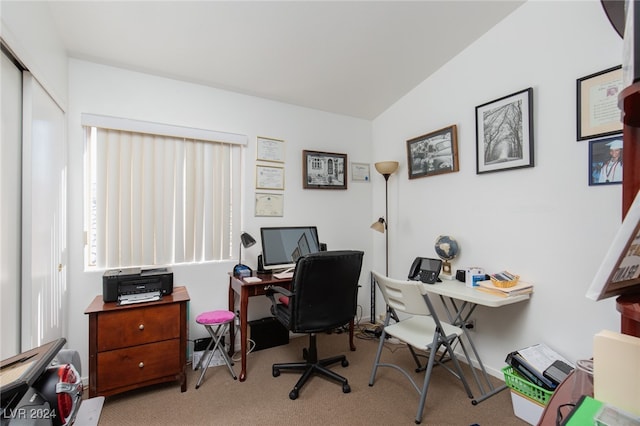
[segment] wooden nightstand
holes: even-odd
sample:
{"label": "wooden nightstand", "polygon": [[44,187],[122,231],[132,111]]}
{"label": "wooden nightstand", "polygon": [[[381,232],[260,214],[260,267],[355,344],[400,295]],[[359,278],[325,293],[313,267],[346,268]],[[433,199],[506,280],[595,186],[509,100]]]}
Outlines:
{"label": "wooden nightstand", "polygon": [[160,301],[120,306],[115,303],[104,303],[102,296],[97,296],[85,311],[89,316],[89,397],[107,396],[154,384],[172,381],[180,381],[182,393],[186,391],[187,303],[190,299],[186,287],[175,287],[171,295],[164,296]]}

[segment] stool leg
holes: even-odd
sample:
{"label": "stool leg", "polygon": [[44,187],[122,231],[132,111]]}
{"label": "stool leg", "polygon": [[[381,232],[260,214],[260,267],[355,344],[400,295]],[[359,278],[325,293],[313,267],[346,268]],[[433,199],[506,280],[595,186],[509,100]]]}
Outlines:
{"label": "stool leg", "polygon": [[199,368],[206,357],[206,363],[202,371],[196,386],[196,390],[200,386],[205,375],[211,360],[216,350],[221,354],[234,380],[238,379],[232,367],[232,363],[225,350],[220,344],[224,335],[229,328],[229,322],[221,324],[218,324],[215,330],[209,325],[205,325],[205,327],[209,333],[212,339],[199,362],[197,368]]}
{"label": "stool leg", "polygon": [[[196,384],[195,388],[198,389],[200,386],[205,375],[209,365],[214,353],[214,350],[212,350],[212,346],[214,346],[215,339],[212,334],[212,340],[209,344],[205,350],[198,364],[197,368],[201,368],[203,360],[207,359],[205,365],[204,363],[204,368],[202,368],[201,374]],[[206,325],[204,326],[209,332],[211,334],[210,326]]]}

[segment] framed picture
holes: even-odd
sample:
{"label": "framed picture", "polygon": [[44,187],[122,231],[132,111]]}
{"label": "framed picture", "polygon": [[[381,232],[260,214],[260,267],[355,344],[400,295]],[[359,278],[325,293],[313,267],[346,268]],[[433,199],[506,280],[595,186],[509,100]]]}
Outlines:
{"label": "framed picture", "polygon": [[284,190],[284,167],[277,167],[257,165],[256,168],[256,189],[269,189]]}
{"label": "framed picture", "polygon": [[359,182],[370,182],[370,165],[367,163],[361,163],[351,162],[351,177],[352,181]]}
{"label": "framed picture", "polygon": [[617,233],[585,296],[595,301],[611,297],[640,291],[640,197],[636,196]]}
{"label": "framed picture", "polygon": [[458,164],[457,135],[457,126],[454,125],[411,139],[407,141],[408,174],[410,179],[447,173],[455,172],[459,171]]}
{"label": "framed picture", "polygon": [[610,135],[622,132],[621,112],[618,106],[618,96],[622,89],[622,66],[617,66],[577,79],[577,140],[591,139]]}
{"label": "framed picture", "polygon": [[589,185],[621,184],[623,177],[622,171],[623,169],[623,142],[622,133],[616,136],[589,141]]}
{"label": "framed picture", "polygon": [[284,194],[266,193],[257,193],[255,195],[255,217],[282,217],[284,209]]}
{"label": "framed picture", "polygon": [[256,148],[257,156],[257,160],[262,161],[266,161],[283,163],[285,161],[284,152],[284,146],[285,144],[283,140],[262,137],[258,136],[257,139],[257,150]]}
{"label": "framed picture", "polygon": [[477,174],[504,170],[521,168],[534,166],[533,123],[533,88],[523,90],[503,97],[476,107]]}
{"label": "framed picture", "polygon": [[347,155],[343,154],[303,150],[303,188],[308,189],[347,189]]}

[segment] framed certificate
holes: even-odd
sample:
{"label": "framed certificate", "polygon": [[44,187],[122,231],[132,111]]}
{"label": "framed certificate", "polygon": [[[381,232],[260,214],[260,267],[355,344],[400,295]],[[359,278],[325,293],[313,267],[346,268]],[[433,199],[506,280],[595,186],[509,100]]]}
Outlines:
{"label": "framed certificate", "polygon": [[617,66],[577,79],[577,141],[613,135],[622,132],[621,112],[618,106],[618,97],[622,89],[622,66]]}
{"label": "framed certificate", "polygon": [[276,162],[284,163],[284,146],[285,144],[283,140],[274,139],[262,137],[259,136],[257,139],[257,160],[261,161],[265,161]]}
{"label": "framed certificate", "polygon": [[284,168],[282,167],[256,165],[256,189],[267,189],[284,190]]}
{"label": "framed certificate", "polygon": [[283,217],[283,204],[284,198],[283,194],[265,193],[255,193],[255,216],[268,217]]}

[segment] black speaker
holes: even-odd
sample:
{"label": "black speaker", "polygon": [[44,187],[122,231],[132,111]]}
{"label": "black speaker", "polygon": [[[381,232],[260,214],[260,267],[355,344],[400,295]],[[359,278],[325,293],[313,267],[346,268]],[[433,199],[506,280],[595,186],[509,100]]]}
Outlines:
{"label": "black speaker", "polygon": [[327,251],[327,244],[325,243],[319,243],[319,247],[320,251]]}
{"label": "black speaker", "polygon": [[268,274],[272,272],[269,270],[264,270],[263,257],[261,253],[257,258],[257,271],[255,271],[259,274]]}

